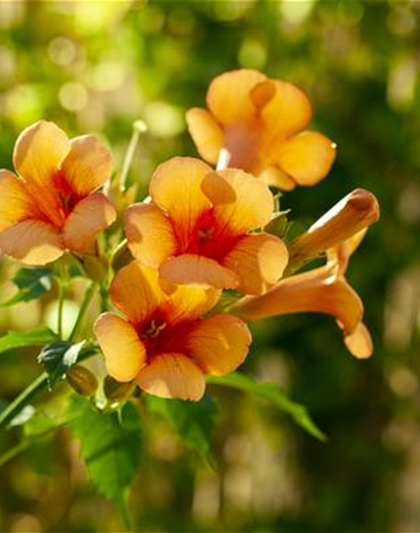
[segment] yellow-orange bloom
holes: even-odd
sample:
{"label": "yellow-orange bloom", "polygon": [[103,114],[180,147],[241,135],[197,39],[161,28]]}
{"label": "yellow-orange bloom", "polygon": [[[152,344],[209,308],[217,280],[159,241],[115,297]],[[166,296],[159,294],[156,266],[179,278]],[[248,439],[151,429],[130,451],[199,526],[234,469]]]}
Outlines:
{"label": "yellow-orange bloom", "polygon": [[55,260],[63,254],[66,249],[82,253],[90,253],[94,251],[95,240],[98,233],[108,227],[116,218],[115,209],[103,193],[95,191],[109,179],[112,171],[112,161],[108,149],[92,135],[86,135],[69,140],[66,134],[52,122],[39,121],[23,131],[16,141],[13,157],[15,168],[19,176],[7,170],[0,170],[0,250],[2,254],[9,255],[27,264],[45,264]]}
{"label": "yellow-orange bloom", "polygon": [[158,269],[162,279],[176,284],[201,284],[219,288],[235,288],[245,294],[261,294],[281,277],[288,260],[287,248],[279,238],[265,233],[249,234],[250,230],[262,227],[269,222],[274,208],[272,195],[266,184],[243,171],[231,169],[216,171],[200,160],[184,157],[176,157],[160,165],[152,177],[149,191],[152,203],[135,204],[126,212],[125,227],[129,248],[134,257],[143,263]]}
{"label": "yellow-orange bloom", "polygon": [[252,337],[245,323],[233,315],[215,315],[207,319],[201,317],[218,302],[220,291],[203,287],[179,286],[169,295],[164,292],[159,283],[157,271],[134,261],[117,273],[111,285],[110,294],[113,303],[126,317],[121,317],[109,312],[101,315],[95,323],[95,332],[105,357],[106,366],[110,376],[121,382],[135,381],[141,389],[150,394],[162,397],[199,400],[205,392],[205,375],[222,375],[236,369],[245,360]]}
{"label": "yellow-orange bloom", "polygon": [[207,105],[209,110],[194,108],[188,111],[186,116],[189,129],[200,155],[208,162],[214,164],[218,159],[221,149],[225,148],[231,156],[229,167],[238,168],[262,177],[270,184],[284,190],[292,190],[296,185],[313,186],[327,175],[335,158],[335,144],[322,134],[312,131],[300,131],[308,126],[312,117],[312,108],[309,99],[300,89],[288,82],[270,79],[256,70],[243,69],[225,73],[215,78],[210,85],[207,94]]}
{"label": "yellow-orange bloom", "polygon": [[359,244],[366,233],[365,229],[328,251],[328,261],[326,265],[301,274],[294,275],[281,281],[272,289],[262,296],[245,298],[240,301],[231,309],[232,313],[246,320],[252,320],[293,313],[308,312],[314,312],[332,315],[343,332],[344,336],[344,341],[351,354],[358,358],[369,358],[373,351],[373,344],[368,330],[362,321],[364,310],[362,300],[347,282],[344,276],[350,256]]}
{"label": "yellow-orange bloom", "polygon": [[304,233],[289,244],[290,266],[298,265],[311,259],[333,247],[343,243],[357,233],[379,220],[380,212],[378,201],[374,195],[365,189],[355,189],[341,200],[319,219]]}

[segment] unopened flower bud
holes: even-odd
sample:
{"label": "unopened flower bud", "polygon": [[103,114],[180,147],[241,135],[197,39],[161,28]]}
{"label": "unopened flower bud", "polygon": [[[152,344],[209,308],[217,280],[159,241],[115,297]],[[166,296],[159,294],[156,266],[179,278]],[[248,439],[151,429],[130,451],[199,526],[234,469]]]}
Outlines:
{"label": "unopened flower bud", "polygon": [[84,255],[81,259],[84,269],[87,275],[91,280],[99,282],[105,281],[108,275],[109,266],[108,261],[105,257],[101,256],[93,255]]}
{"label": "unopened flower bud", "polygon": [[127,241],[123,241],[117,248],[113,254],[111,261],[111,265],[114,271],[116,272],[122,268],[130,263],[133,259],[133,257],[127,246]]}
{"label": "unopened flower bud", "polygon": [[110,376],[106,376],[103,386],[104,392],[107,399],[113,402],[121,402],[127,400],[133,393],[136,387],[135,383],[122,383],[117,381]]}
{"label": "unopened flower bud", "polygon": [[78,394],[89,397],[93,396],[95,394],[98,387],[98,382],[96,378],[92,372],[86,368],[78,364],[74,364],[67,372],[66,375],[66,379],[69,384]]}

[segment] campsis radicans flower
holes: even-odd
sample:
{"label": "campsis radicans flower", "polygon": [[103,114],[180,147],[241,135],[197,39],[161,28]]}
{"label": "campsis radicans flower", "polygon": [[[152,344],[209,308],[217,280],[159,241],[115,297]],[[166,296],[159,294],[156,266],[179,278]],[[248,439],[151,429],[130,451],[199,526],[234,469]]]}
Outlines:
{"label": "campsis radicans flower", "polygon": [[176,157],[160,165],[152,177],[149,190],[151,203],[135,204],[128,209],[125,219],[125,230],[129,248],[134,257],[144,264],[158,269],[161,279],[178,284],[201,284],[220,289],[234,288],[245,294],[261,294],[280,278],[287,264],[288,254],[285,244],[277,237],[263,232],[249,233],[263,227],[269,222],[274,210],[273,196],[264,182],[241,170],[231,169],[216,171],[200,160],[186,157]]}
{"label": "campsis radicans flower", "polygon": [[270,184],[284,190],[292,190],[296,185],[307,186],[315,185],[327,175],[335,158],[335,144],[325,136],[317,132],[305,130],[312,118],[312,109],[310,101],[303,91],[291,83],[267,78],[264,74],[252,69],[243,69],[224,73],[215,78],[210,84],[207,95],[207,105],[209,110],[194,108],[188,111],[186,117],[190,133],[200,154],[207,162],[215,164],[223,148],[230,156],[229,167],[242,169],[262,177]]}
{"label": "campsis radicans flower", "polygon": [[[367,358],[372,354],[373,346],[370,334],[363,322],[364,306],[359,296],[347,282],[345,275],[350,257],[359,245],[365,234],[369,225],[379,219],[379,208],[376,198],[370,193],[359,189],[352,192],[321,218],[305,233],[297,241],[298,245],[294,250],[300,254],[299,261],[307,253],[309,257],[313,257],[314,253],[326,252],[327,262],[324,266],[283,279],[264,295],[244,298],[238,301],[229,311],[245,320],[253,320],[280,315],[303,312],[314,312],[332,315],[344,334],[344,341],[351,354],[358,358]],[[292,262],[294,257],[292,244]]]}
{"label": "campsis radicans flower", "polygon": [[289,244],[289,269],[296,269],[300,265],[313,259],[331,248],[344,242],[372,224],[379,220],[380,212],[378,201],[374,195],[368,191],[360,188],[352,191],[336,204],[315,222],[307,231],[300,235]]}
{"label": "campsis radicans flower", "polygon": [[106,367],[110,376],[119,382],[134,382],[147,393],[161,397],[198,400],[203,396],[205,389],[205,375],[222,375],[236,369],[245,360],[251,341],[251,336],[247,326],[240,318],[226,314],[202,318],[217,303],[221,291],[195,286],[173,286],[169,294],[162,290],[156,270],[137,261],[133,261],[118,272],[111,283],[110,296],[115,306],[123,313],[123,317],[110,312],[102,314],[95,323],[94,329],[105,358]]}
{"label": "campsis radicans flower", "polygon": [[355,357],[362,358],[370,357],[372,350],[372,344],[369,333],[362,321],[363,315],[363,304],[360,298],[347,282],[342,273],[340,273],[336,261],[332,261],[323,266],[304,273],[294,275],[282,280],[272,289],[263,295],[245,298],[240,301],[229,311],[245,320],[254,320],[286,314],[309,312],[321,313],[334,316],[339,327],[343,330],[345,343],[349,350]]}
{"label": "campsis radicans flower", "polygon": [[115,209],[103,193],[97,191],[111,176],[113,165],[109,150],[93,135],[85,135],[69,140],[66,134],[53,123],[42,120],[25,129],[16,140],[13,156],[14,165],[18,175],[6,170],[0,170],[0,253],[9,255],[27,264],[41,265],[56,260],[67,250],[82,253],[94,253],[97,234],[111,225],[116,217]]}

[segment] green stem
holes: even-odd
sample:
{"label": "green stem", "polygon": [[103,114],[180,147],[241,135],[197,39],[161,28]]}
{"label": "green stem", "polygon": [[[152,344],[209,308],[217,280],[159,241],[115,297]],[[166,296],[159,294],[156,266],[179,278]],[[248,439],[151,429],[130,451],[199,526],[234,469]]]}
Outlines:
{"label": "green stem", "polygon": [[101,283],[100,286],[100,299],[101,313],[109,310],[109,292],[107,288],[106,283]]}
{"label": "green stem", "polygon": [[117,186],[121,191],[125,190],[126,181],[129,170],[137,147],[140,136],[147,131],[147,126],[144,121],[138,120],[133,123],[133,130],[131,139],[125,155],[125,156],[120,174],[117,177]]}
{"label": "green stem", "polygon": [[61,280],[58,283],[59,288],[58,299],[58,308],[57,327],[58,335],[61,340],[63,336],[63,313],[64,295],[65,293],[63,284]]}
{"label": "green stem", "polygon": [[80,310],[73,328],[71,333],[69,337],[69,341],[73,341],[78,334],[82,324],[85,315],[89,305],[94,293],[96,286],[96,282],[92,282],[88,288],[83,299]]}
{"label": "green stem", "polygon": [[64,301],[66,293],[67,285],[67,275],[65,265],[61,260],[60,265],[60,278],[58,281],[58,325],[57,323],[58,334],[61,340],[63,337],[63,313]]}
{"label": "green stem", "polygon": [[75,418],[68,418],[41,432],[35,434],[23,441],[18,444],[3,454],[0,458],[0,467],[2,466],[20,454],[25,451],[38,442],[52,435],[53,432],[62,427],[72,422]]}
{"label": "green stem", "polygon": [[48,382],[48,378],[46,373],[43,373],[36,379],[10,404],[0,413],[0,429],[1,429],[8,425],[11,420],[20,413],[25,406],[39,393],[43,390],[47,388]]}
{"label": "green stem", "polygon": [[[48,384],[48,377],[47,373],[43,373],[37,378],[10,404],[0,413],[0,430],[7,426],[22,410],[25,406],[29,404],[34,397],[47,388]],[[94,355],[98,352],[98,348],[96,344],[90,346],[86,346],[80,353],[79,357],[79,361],[85,360]]]}

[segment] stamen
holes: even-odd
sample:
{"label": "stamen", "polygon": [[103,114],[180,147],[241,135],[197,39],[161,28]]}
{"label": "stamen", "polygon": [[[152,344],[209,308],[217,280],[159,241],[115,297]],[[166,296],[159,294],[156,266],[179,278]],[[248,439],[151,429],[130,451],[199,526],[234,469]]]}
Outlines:
{"label": "stamen", "polygon": [[203,228],[198,231],[198,233],[200,240],[205,241],[209,239],[214,233],[214,229],[213,227],[209,227],[207,228]]}
{"label": "stamen", "polygon": [[142,332],[140,336],[143,340],[156,338],[167,326],[166,322],[163,322],[153,319],[149,324],[146,329]]}

